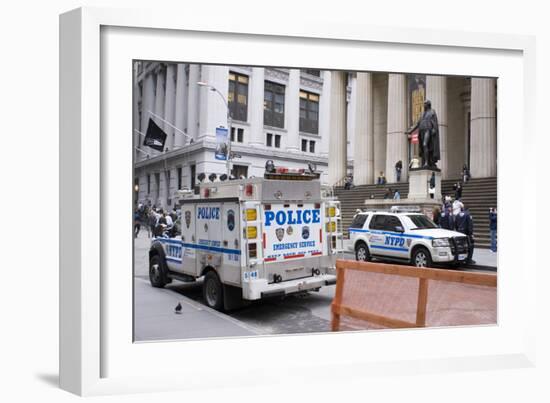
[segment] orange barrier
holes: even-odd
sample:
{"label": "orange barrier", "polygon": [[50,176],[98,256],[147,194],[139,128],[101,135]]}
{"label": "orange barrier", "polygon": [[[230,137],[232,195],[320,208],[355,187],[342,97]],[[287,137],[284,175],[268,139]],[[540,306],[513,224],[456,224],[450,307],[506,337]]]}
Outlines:
{"label": "orange barrier", "polygon": [[341,330],[341,320],[345,319],[349,321],[347,328],[354,329],[383,328],[405,328],[435,326],[490,324],[496,323],[497,305],[496,291],[497,275],[492,273],[480,273],[428,268],[419,268],[408,266],[345,260],[337,260],[337,281],[334,299],[331,306],[333,331]]}

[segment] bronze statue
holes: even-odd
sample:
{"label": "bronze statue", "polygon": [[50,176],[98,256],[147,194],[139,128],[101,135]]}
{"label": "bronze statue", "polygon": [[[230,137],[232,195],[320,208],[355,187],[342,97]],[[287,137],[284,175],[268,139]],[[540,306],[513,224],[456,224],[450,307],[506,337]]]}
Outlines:
{"label": "bronze statue", "polygon": [[431,102],[427,99],[424,103],[424,112],[416,124],[412,128],[407,131],[408,135],[418,128],[419,130],[420,156],[422,159],[422,168],[437,168],[436,164],[440,159],[439,132],[438,122],[436,112],[431,107]]}

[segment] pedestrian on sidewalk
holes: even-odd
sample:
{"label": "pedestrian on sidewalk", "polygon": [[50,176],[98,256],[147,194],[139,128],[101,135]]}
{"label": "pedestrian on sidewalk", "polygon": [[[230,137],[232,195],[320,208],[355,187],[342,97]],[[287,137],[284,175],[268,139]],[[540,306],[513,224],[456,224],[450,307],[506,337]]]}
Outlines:
{"label": "pedestrian on sidewalk", "polygon": [[463,171],[462,169],[463,175],[463,183],[467,183],[471,177],[469,169],[467,165],[465,163],[463,166]]}
{"label": "pedestrian on sidewalk", "polygon": [[491,207],[489,212],[490,226],[491,251],[493,252],[497,252],[497,238],[496,240],[497,234],[497,213],[496,209]]}
{"label": "pedestrian on sidewalk", "polygon": [[468,210],[463,208],[462,210],[456,217],[456,231],[460,232],[467,236],[469,245],[467,258],[466,263],[469,264],[475,264],[475,261],[472,259],[474,250],[474,234],[473,220]]}
{"label": "pedestrian on sidewalk", "polygon": [[141,228],[140,221],[140,214],[138,209],[137,208],[134,212],[133,219],[134,217],[134,238],[138,238],[137,237],[139,234]]}
{"label": "pedestrian on sidewalk", "polygon": [[452,204],[453,215],[456,217],[460,212],[464,210],[464,205],[459,199],[455,199]]}
{"label": "pedestrian on sidewalk", "polygon": [[401,160],[400,160],[395,164],[396,178],[396,182],[400,182],[403,165]]}
{"label": "pedestrian on sidewalk", "polygon": [[441,228],[454,231],[455,229],[455,218],[452,213],[452,209],[449,205],[441,214],[439,220],[439,224]]}
{"label": "pedestrian on sidewalk", "polygon": [[454,186],[455,195],[455,199],[460,200],[461,200],[462,196],[462,187],[460,183],[461,182],[457,182]]}
{"label": "pedestrian on sidewalk", "polygon": [[440,208],[436,206],[436,207],[433,208],[432,213],[433,221],[439,228],[440,226],[441,216],[441,212]]}
{"label": "pedestrian on sidewalk", "polygon": [[398,190],[396,189],[393,195],[393,200],[400,200],[400,194]]}
{"label": "pedestrian on sidewalk", "polygon": [[385,193],[384,195],[384,199],[391,199],[392,197],[392,189],[390,188],[388,188]]}
{"label": "pedestrian on sidewalk", "polygon": [[380,174],[378,178],[377,179],[377,185],[382,185],[386,184],[386,179],[383,171],[380,171]]}

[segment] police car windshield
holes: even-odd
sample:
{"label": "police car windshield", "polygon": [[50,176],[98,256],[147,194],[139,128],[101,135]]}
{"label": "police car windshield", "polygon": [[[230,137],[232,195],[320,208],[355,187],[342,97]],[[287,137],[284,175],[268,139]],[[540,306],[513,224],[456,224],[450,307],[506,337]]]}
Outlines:
{"label": "police car windshield", "polygon": [[411,228],[412,230],[437,228],[437,227],[428,217],[418,214],[420,215],[407,215],[407,216],[412,222],[415,227],[416,228]]}

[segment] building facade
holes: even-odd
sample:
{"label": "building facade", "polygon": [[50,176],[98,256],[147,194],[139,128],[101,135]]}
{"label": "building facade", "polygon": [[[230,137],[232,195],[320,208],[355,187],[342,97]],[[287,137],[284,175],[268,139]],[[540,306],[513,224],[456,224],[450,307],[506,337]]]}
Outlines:
{"label": "building facade", "polygon": [[[232,161],[232,174],[237,177],[263,176],[266,159],[271,159],[277,165],[304,169],[309,161],[316,164],[323,182],[332,185],[341,184],[346,175],[352,174],[356,185],[374,183],[380,172],[384,172],[390,183],[395,181],[394,165],[400,159],[403,163],[402,180],[406,180],[408,163],[419,151],[404,132],[419,118],[424,99],[430,99],[439,119],[441,159],[438,164],[444,178],[459,178],[464,164],[469,166],[473,177],[496,176],[496,79],[353,72],[167,63],[139,61],[134,63],[134,180],[135,200],[170,208],[176,190],[194,187],[199,174],[226,174],[226,161],[215,160],[216,128],[228,126],[228,108],[232,117],[231,139],[232,151],[237,155]],[[142,145],[150,118],[167,133],[164,153]],[[218,90],[219,94],[196,83],[204,82]]]}

